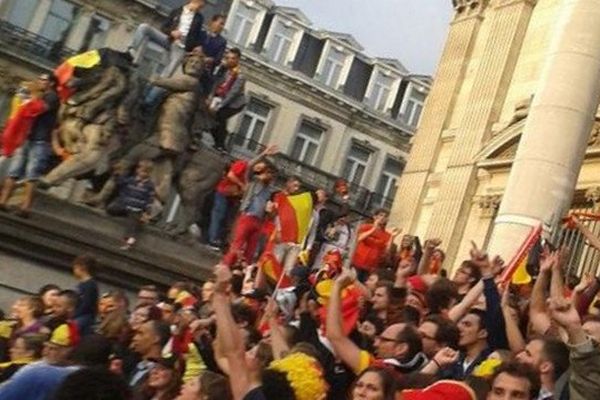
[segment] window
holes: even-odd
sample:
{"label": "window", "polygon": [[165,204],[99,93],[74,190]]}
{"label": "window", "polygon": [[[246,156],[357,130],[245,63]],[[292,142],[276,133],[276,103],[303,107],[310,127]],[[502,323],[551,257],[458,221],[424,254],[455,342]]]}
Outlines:
{"label": "window", "polygon": [[268,58],[276,63],[283,64],[288,56],[289,51],[291,47],[296,30],[292,28],[285,26],[282,22],[278,22],[275,28],[274,35],[268,50]]}
{"label": "window", "polygon": [[312,165],[315,163],[321,139],[324,129],[318,125],[305,121],[303,121],[300,126],[292,147],[291,157],[301,162]]}
{"label": "window", "polygon": [[342,175],[347,181],[357,185],[361,185],[368,165],[371,152],[370,150],[357,144],[352,144],[344,168]]}
{"label": "window", "polygon": [[403,114],[403,120],[409,125],[415,127],[418,125],[419,121],[423,108],[426,95],[422,92],[418,91],[413,88],[411,91],[410,97],[408,98],[404,113]]}
{"label": "window", "polygon": [[72,22],[76,15],[78,7],[64,0],[53,0],[51,7],[40,32],[40,35],[52,41],[59,41],[67,37],[71,27]]}
{"label": "window", "polygon": [[386,76],[382,73],[378,72],[370,95],[369,104],[371,107],[378,111],[385,112],[387,107],[387,104],[393,83],[393,78]]}
{"label": "window", "polygon": [[381,177],[377,186],[376,193],[381,194],[381,202],[378,206],[383,206],[386,199],[393,199],[396,195],[398,180],[402,172],[403,166],[401,162],[395,159],[389,158],[385,162]]}
{"label": "window", "polygon": [[84,51],[90,49],[95,49],[103,47],[105,43],[108,31],[111,26],[111,22],[107,19],[97,14],[93,14],[91,18],[88,26],[81,46],[80,51]]}
{"label": "window", "polygon": [[271,109],[270,105],[252,97],[242,116],[238,134],[234,136],[233,141],[234,145],[243,147],[251,151],[256,152],[259,150],[259,146],[262,140],[265,127],[267,123]]}
{"label": "window", "polygon": [[39,0],[13,0],[11,9],[8,14],[7,19],[10,23],[18,26],[24,29],[28,29],[31,22],[38,6]]}
{"label": "window", "polygon": [[231,40],[241,45],[246,46],[251,32],[256,20],[258,14],[258,10],[249,7],[241,1],[234,17],[230,34],[228,35]]}
{"label": "window", "polygon": [[335,88],[339,83],[344,64],[346,58],[346,54],[332,47],[331,47],[328,54],[322,70],[320,79],[325,85],[334,87]]}

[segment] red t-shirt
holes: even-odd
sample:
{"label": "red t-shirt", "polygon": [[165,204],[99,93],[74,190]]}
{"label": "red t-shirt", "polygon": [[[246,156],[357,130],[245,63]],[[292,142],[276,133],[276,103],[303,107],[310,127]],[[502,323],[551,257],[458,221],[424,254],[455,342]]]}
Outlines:
{"label": "red t-shirt", "polygon": [[[385,256],[388,243],[392,235],[382,229],[378,228],[370,235],[362,241],[357,243],[352,263],[356,268],[372,272],[380,266]],[[373,225],[371,224],[365,224],[359,227],[357,234],[359,236],[363,233],[372,229]]]}
{"label": "red t-shirt", "polygon": [[[217,185],[216,190],[219,193],[226,196],[236,196],[233,194],[237,192],[241,195],[241,188],[237,184],[232,181],[226,176],[224,176]],[[246,180],[246,174],[248,166],[248,162],[243,160],[236,160],[231,166],[227,174],[232,173],[239,179],[243,182],[247,181]]]}

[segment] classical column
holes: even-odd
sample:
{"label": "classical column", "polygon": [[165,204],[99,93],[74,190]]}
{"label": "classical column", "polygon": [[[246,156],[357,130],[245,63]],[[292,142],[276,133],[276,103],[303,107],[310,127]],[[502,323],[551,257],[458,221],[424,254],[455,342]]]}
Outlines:
{"label": "classical column", "polygon": [[455,100],[464,79],[465,74],[482,21],[481,15],[489,0],[452,0],[455,15],[450,27],[447,40],[439,63],[432,88],[426,101],[418,132],[415,136],[408,162],[400,180],[398,194],[392,210],[392,220],[406,231],[412,232],[415,227],[421,203],[427,189],[427,180],[435,163],[437,150],[440,145],[442,132],[446,128],[447,119],[451,114],[454,107]]}
{"label": "classical column", "polygon": [[542,72],[538,89],[530,109],[495,225],[489,248],[490,253],[499,254],[506,258],[510,258],[531,228],[541,222],[553,228],[570,206],[600,98],[600,7],[600,0],[565,0],[561,17],[557,22],[555,37]]}
{"label": "classical column", "polygon": [[477,45],[479,60],[473,73],[471,86],[466,99],[466,106],[457,127],[447,168],[444,172],[433,210],[427,233],[427,237],[440,237],[444,243],[448,258],[452,260],[456,255],[468,218],[469,209],[477,184],[477,176],[476,155],[491,135],[491,127],[498,119],[504,102],[530,19],[534,4],[533,0],[495,0],[490,2],[485,14],[486,34]]}

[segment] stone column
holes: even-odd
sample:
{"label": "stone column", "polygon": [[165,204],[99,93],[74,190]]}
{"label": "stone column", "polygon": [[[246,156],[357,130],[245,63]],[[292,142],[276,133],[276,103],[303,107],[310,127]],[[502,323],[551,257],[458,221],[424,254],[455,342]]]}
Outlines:
{"label": "stone column", "polygon": [[600,0],[565,0],[561,17],[557,22],[556,36],[548,54],[546,63],[540,78],[540,84],[530,109],[495,225],[489,248],[490,252],[510,259],[531,228],[541,222],[554,227],[570,206],[600,98],[600,7]]}
{"label": "stone column", "polygon": [[476,155],[490,138],[492,125],[498,120],[514,70],[530,19],[534,4],[532,0],[495,0],[490,2],[485,14],[487,27],[486,35],[482,35],[478,44],[479,59],[475,66],[466,102],[468,108],[461,116],[456,132],[447,168],[444,172],[437,197],[433,209],[433,216],[428,228],[427,237],[440,237],[444,244],[447,256],[451,261],[456,256],[467,221],[469,209],[477,184],[477,174]]}
{"label": "stone column", "polygon": [[437,150],[440,145],[442,132],[447,126],[446,116],[450,115],[467,69],[482,21],[482,13],[489,0],[453,0],[453,6],[456,12],[449,31],[448,36],[437,70],[432,88],[427,98],[418,131],[415,136],[407,166],[403,172],[391,216],[393,223],[403,227],[404,231],[412,232],[417,222],[418,214],[422,200],[427,190],[427,181],[435,163]]}

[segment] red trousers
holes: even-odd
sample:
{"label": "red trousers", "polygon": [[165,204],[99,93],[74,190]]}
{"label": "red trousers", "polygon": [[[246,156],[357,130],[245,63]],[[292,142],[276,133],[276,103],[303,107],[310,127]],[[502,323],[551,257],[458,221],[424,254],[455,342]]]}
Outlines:
{"label": "red trousers", "polygon": [[262,220],[254,216],[246,214],[240,214],[237,220],[233,233],[229,249],[227,253],[222,260],[223,264],[230,266],[235,263],[239,255],[243,255],[244,259],[250,264],[253,260],[254,254],[256,250],[262,226]]}

